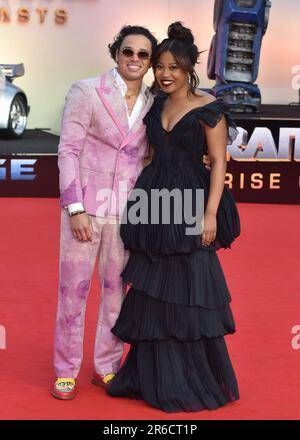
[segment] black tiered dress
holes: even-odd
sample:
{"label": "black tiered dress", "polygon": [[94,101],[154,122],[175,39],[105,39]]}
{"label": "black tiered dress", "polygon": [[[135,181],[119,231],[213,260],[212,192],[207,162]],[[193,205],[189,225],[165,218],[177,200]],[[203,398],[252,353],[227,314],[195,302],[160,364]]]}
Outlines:
{"label": "black tiered dress", "polygon": [[[172,215],[170,224],[140,224],[122,223],[121,234],[125,247],[130,250],[130,258],[122,274],[123,279],[131,285],[122,307],[119,317],[112,331],[117,337],[132,345],[121,369],[110,383],[108,390],[109,395],[142,399],[151,405],[167,412],[188,411],[198,411],[204,409],[215,409],[239,398],[238,387],[224,339],[225,334],[235,333],[235,325],[229,304],[231,298],[216,251],[220,248],[228,248],[240,232],[239,216],[233,197],[225,186],[217,213],[217,239],[208,247],[202,246],[200,235],[185,235],[185,219],[178,225]],[[186,114],[169,133],[164,130],[161,121],[161,113],[166,95],[156,96],[154,104],[144,120],[149,140],[155,151],[153,160],[142,172],[137,181],[135,188],[144,189],[149,195],[148,206],[150,214],[151,202],[150,189],[192,189],[194,203],[197,189],[204,189],[204,207],[207,202],[210,183],[210,173],[203,164],[202,157],[206,150],[205,132],[199,120],[211,127],[215,127],[224,113],[227,123],[229,144],[234,140],[238,132],[229,114],[227,105],[223,100],[218,99],[204,106],[196,108]],[[126,217],[136,202],[130,197],[127,204]]]}

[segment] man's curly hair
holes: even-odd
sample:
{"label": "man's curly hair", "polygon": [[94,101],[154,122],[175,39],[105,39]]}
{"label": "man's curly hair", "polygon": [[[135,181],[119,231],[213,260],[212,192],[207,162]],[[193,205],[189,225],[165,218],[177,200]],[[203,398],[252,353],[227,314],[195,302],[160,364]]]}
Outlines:
{"label": "man's curly hair", "polygon": [[152,49],[152,55],[156,48],[157,48],[158,42],[156,38],[154,36],[147,28],[140,26],[134,26],[129,25],[122,27],[122,28],[119,33],[114,39],[113,43],[109,44],[108,46],[111,57],[116,61],[116,55],[120,48],[123,41],[127,36],[132,35],[142,35],[146,37],[151,43]]}

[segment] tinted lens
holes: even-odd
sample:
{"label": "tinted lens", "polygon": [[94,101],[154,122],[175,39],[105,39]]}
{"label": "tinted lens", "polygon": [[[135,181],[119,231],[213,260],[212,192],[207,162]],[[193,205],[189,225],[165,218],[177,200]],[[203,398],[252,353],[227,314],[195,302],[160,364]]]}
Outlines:
{"label": "tinted lens", "polygon": [[142,51],[138,52],[138,57],[141,59],[145,60],[149,58],[150,56],[151,55],[147,52],[145,51]]}
{"label": "tinted lens", "polygon": [[[129,48],[125,48],[121,50],[121,53],[126,57],[132,57],[134,55],[134,51],[131,49]],[[139,51],[137,54],[140,59],[145,60],[150,58],[150,54],[146,51]]]}
{"label": "tinted lens", "polygon": [[121,53],[126,57],[132,57],[134,55],[134,51],[132,49],[126,48],[122,50],[121,49]]}

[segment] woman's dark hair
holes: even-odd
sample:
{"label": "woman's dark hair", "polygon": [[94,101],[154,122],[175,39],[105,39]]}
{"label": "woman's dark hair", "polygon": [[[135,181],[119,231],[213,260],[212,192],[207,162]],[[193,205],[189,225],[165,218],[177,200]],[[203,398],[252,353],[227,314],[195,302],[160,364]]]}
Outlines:
{"label": "woman's dark hair", "polygon": [[[154,73],[161,54],[167,51],[171,52],[180,68],[189,75],[189,88],[188,93],[196,95],[196,89],[199,85],[199,79],[194,67],[198,62],[198,58],[201,52],[199,52],[197,47],[194,43],[194,38],[191,30],[183,26],[181,22],[178,21],[171,24],[168,28],[168,38],[164,39],[158,46],[153,55],[152,62]],[[152,89],[154,91],[158,89],[158,86],[155,80]]]}
{"label": "woman's dark hair", "polygon": [[122,43],[127,36],[132,35],[142,35],[146,37],[150,42],[152,47],[152,55],[155,50],[156,50],[158,43],[157,39],[154,36],[147,28],[140,26],[134,26],[129,25],[122,27],[118,35],[114,38],[114,42],[108,45],[109,51],[112,58],[116,61],[116,55],[121,46]]}

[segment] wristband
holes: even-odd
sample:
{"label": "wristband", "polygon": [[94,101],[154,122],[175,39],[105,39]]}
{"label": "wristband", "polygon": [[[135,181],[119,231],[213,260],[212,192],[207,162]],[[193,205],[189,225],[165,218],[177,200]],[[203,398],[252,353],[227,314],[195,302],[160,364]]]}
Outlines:
{"label": "wristband", "polygon": [[68,214],[70,215],[68,216],[72,217],[83,213],[87,213],[86,212],[85,210],[76,210],[78,211],[74,211]]}

